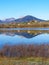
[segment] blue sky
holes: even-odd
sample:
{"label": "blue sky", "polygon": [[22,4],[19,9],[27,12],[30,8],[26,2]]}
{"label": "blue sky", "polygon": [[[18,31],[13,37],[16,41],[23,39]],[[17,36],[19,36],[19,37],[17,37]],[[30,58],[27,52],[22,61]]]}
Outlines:
{"label": "blue sky", "polygon": [[41,19],[45,19],[46,21],[48,19],[49,21],[49,0],[0,0],[0,19],[4,19],[13,17],[16,18],[22,17],[27,15],[31,15]]}

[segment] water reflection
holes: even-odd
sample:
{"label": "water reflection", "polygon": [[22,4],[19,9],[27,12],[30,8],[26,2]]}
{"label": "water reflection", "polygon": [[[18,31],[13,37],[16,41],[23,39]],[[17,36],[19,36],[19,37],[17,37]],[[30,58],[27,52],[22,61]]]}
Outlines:
{"label": "water reflection", "polygon": [[31,37],[33,38],[28,38],[24,37],[19,34],[18,34],[14,36],[12,36],[4,34],[0,34],[0,45],[9,44],[9,45],[20,44],[49,44],[49,34],[39,34],[35,36]]}
{"label": "water reflection", "polygon": [[49,28],[0,28],[0,30],[49,30]]}
{"label": "water reflection", "polygon": [[[45,29],[45,28],[39,28],[37,29],[37,28],[36,29],[35,28],[31,28],[31,29],[30,28],[25,28],[25,31],[24,28],[22,29],[21,28],[9,28],[8,29],[7,28],[5,29],[5,28],[0,28],[0,45],[4,45],[4,44],[10,44],[11,46],[12,44],[33,44],[34,43],[34,44],[41,44],[44,43],[45,44],[45,43],[49,43],[49,28],[47,28]],[[41,29],[39,30],[39,29]],[[44,29],[44,30],[43,30]]]}
{"label": "water reflection", "polygon": [[8,32],[12,33],[19,32],[17,33],[22,32],[26,32],[31,34],[44,33],[49,33],[49,28],[0,28],[0,33],[4,32]]}

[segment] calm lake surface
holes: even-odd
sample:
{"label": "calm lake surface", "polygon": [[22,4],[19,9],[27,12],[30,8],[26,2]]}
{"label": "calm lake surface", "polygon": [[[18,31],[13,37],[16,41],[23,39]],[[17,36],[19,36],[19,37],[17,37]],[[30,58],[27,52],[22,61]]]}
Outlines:
{"label": "calm lake surface", "polygon": [[[0,45],[4,45],[7,44],[11,45],[18,44],[49,44],[49,34],[48,33],[44,33],[36,35],[37,36],[32,36],[31,38],[27,38],[24,36],[27,35],[29,36],[30,35],[25,33],[25,35],[24,34],[18,35],[20,34],[10,35],[5,34],[7,33],[3,33],[1,34],[0,35]],[[0,28],[0,30],[49,30],[49,28]]]}
{"label": "calm lake surface", "polygon": [[0,28],[0,30],[49,30],[49,28]]}
{"label": "calm lake surface", "polygon": [[0,45],[9,44],[9,45],[20,44],[49,44],[49,34],[40,34],[34,37],[30,38],[26,38],[22,36],[17,35],[13,36],[11,36],[4,34],[0,34]]}

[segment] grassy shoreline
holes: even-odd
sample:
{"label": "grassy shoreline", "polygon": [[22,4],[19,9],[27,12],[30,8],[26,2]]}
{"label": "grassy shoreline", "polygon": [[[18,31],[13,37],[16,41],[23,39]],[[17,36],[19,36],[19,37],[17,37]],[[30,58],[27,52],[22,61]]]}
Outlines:
{"label": "grassy shoreline", "polygon": [[37,28],[35,27],[41,27],[41,28],[45,27],[49,27],[49,22],[29,22],[25,23],[4,23],[0,24],[0,28],[27,28],[25,27],[31,28],[35,28],[33,27]]}

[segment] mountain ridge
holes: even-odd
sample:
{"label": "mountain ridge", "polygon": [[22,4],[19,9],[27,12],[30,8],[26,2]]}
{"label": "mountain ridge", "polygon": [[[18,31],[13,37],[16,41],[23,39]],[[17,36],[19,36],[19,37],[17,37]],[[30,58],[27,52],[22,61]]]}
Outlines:
{"label": "mountain ridge", "polygon": [[39,22],[44,22],[45,20],[40,19],[30,15],[26,15],[28,16],[25,16],[21,18],[16,19],[14,18],[9,18],[4,20],[0,20],[0,23],[10,23],[14,22],[18,23],[19,21],[19,23],[24,22],[29,22],[33,20],[35,20]]}

